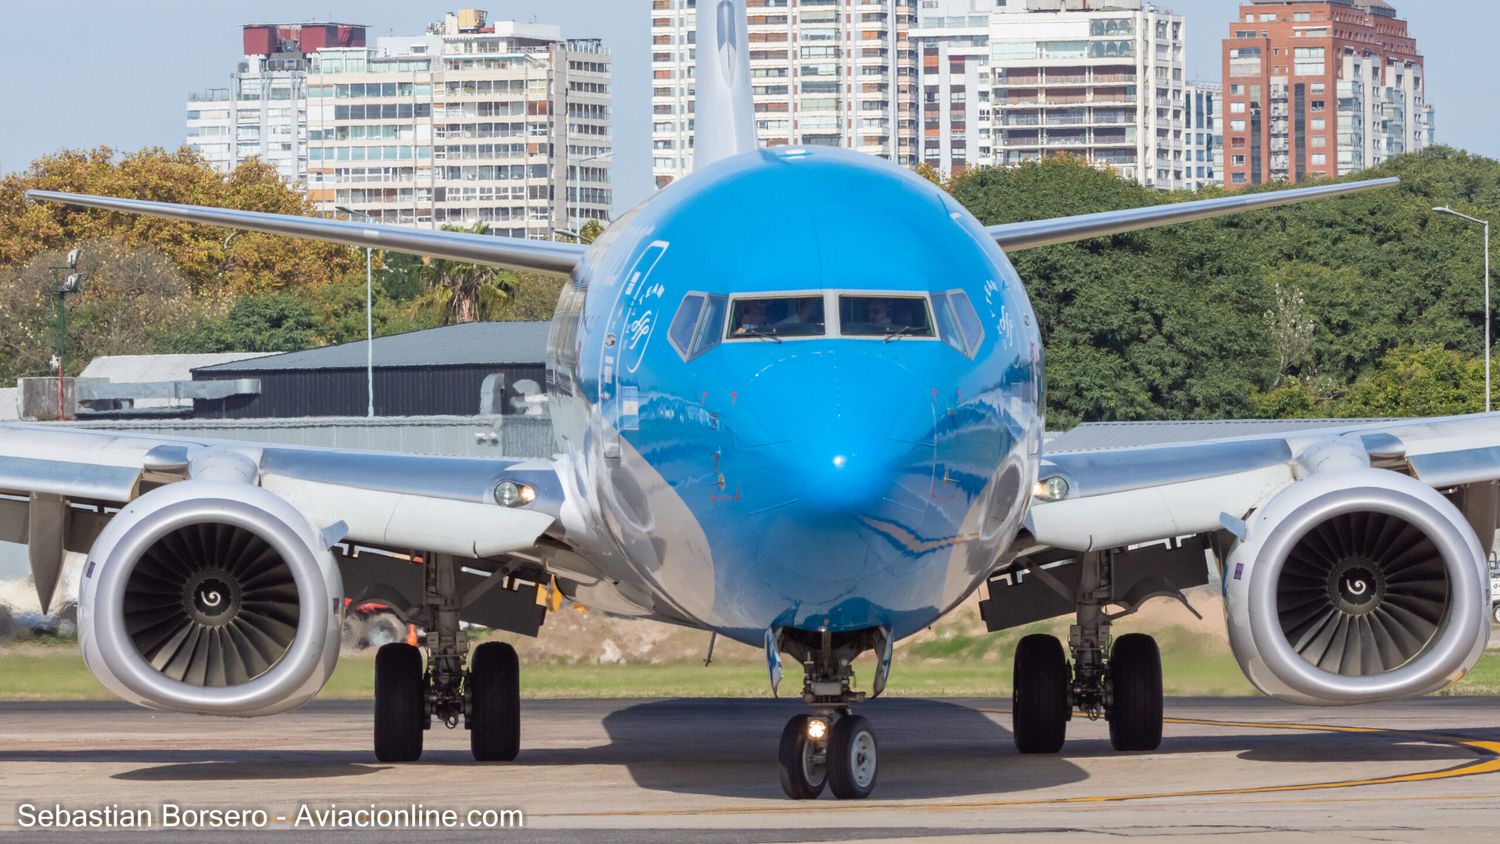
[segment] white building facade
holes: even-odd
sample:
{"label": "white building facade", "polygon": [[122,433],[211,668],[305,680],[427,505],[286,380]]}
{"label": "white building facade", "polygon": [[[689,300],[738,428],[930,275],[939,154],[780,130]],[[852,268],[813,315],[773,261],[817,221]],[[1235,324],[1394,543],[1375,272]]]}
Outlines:
{"label": "white building facade", "polygon": [[1163,189],[1189,188],[1185,111],[1185,24],[1182,17],[1135,0],[1029,0],[1025,8],[1007,7],[992,15],[990,28],[991,106],[994,117],[992,144],[994,163],[1005,166],[1060,153],[1078,156],[1148,186]]}
{"label": "white building facade", "polygon": [[1195,190],[1222,183],[1223,141],[1223,121],[1220,113],[1223,91],[1222,83],[1191,82],[1185,87],[1184,126],[1185,151],[1184,178],[1188,189]]}
{"label": "white building facade", "polygon": [[[283,88],[301,96],[289,102],[288,125],[295,125],[296,170],[289,163],[282,176],[303,188],[322,212],[384,223],[428,227],[485,224],[490,234],[547,239],[559,232],[575,232],[589,219],[608,221],[612,202],[612,78],[609,52],[595,39],[562,39],[558,26],[504,21],[489,24],[480,10],[453,12],[422,36],[379,38],[374,48],[365,45],[363,36],[303,41],[298,66],[287,65],[285,85],[277,78],[259,87],[276,97]],[[189,138],[215,165],[228,170],[250,154],[277,161],[244,135],[244,108],[224,107],[209,99],[189,103]],[[219,142],[218,127],[239,132],[232,144]]]}
{"label": "white building facade", "polygon": [[993,163],[991,95],[989,52],[990,17],[996,8],[996,0],[919,0],[916,27],[910,36],[918,56],[918,124],[921,135],[919,159],[945,176]]}
{"label": "white building facade", "polygon": [[307,172],[306,95],[306,58],[298,53],[275,56],[246,56],[230,79],[230,86],[191,94],[187,107],[187,143],[217,169],[227,173],[252,157],[273,165],[284,182],[305,185]]}
{"label": "white building facade", "polygon": [[[855,149],[911,166],[918,161],[916,114],[917,57],[910,38],[916,18],[916,0],[748,0],[748,46],[758,135],[763,145],[830,145]],[[651,0],[653,168],[658,187],[692,171],[696,0]]]}

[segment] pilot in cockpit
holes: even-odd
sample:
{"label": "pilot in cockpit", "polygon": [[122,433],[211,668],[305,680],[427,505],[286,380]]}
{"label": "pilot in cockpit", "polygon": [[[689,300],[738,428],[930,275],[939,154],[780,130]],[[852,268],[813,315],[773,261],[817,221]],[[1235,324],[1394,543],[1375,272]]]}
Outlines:
{"label": "pilot in cockpit", "polygon": [[886,300],[879,298],[869,299],[866,311],[866,323],[872,327],[877,333],[890,329],[894,323]]}
{"label": "pilot in cockpit", "polygon": [[766,310],[763,302],[756,300],[748,300],[738,312],[737,324],[734,330],[734,335],[744,335],[764,330],[769,327]]}

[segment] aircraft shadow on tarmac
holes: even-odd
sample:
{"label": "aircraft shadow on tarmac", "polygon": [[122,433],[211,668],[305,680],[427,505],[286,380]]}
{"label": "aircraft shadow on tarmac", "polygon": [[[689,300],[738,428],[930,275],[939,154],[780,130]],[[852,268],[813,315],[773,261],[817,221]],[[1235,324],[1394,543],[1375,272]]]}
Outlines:
{"label": "aircraft shadow on tarmac", "polygon": [[[800,702],[734,699],[682,699],[633,703],[609,710],[601,723],[610,741],[596,746],[524,749],[516,762],[479,768],[463,750],[432,748],[416,766],[460,767],[499,776],[541,766],[617,765],[624,767],[639,787],[655,791],[739,798],[781,798],[775,772],[776,744],[786,719],[803,710]],[[1117,755],[1106,738],[1070,739],[1060,755],[1022,756],[1015,751],[1005,714],[981,712],[972,704],[913,699],[885,699],[864,703],[859,710],[875,725],[881,748],[879,796],[884,800],[1017,794],[1084,781],[1091,777],[1081,761]],[[78,750],[0,750],[0,763],[20,762],[140,764],[112,776],[120,780],[150,782],[315,780],[372,774],[393,767],[376,762],[368,749],[285,749],[268,740],[265,747],[219,749],[211,746]],[[1430,770],[1473,760],[1473,752],[1458,746],[1420,742],[1397,733],[1274,732],[1253,727],[1207,728],[1169,725],[1158,756],[1227,755],[1247,763],[1414,762]],[[546,718],[549,709],[597,707],[597,702],[529,701],[524,704],[523,719]],[[348,719],[369,718],[369,709],[361,704],[313,704],[347,710]],[[1242,771],[1202,785],[1211,788],[1246,782]],[[1444,731],[1458,738],[1466,731]]]}
{"label": "aircraft shadow on tarmac", "polygon": [[[640,787],[660,791],[732,797],[780,796],[775,773],[776,744],[785,720],[802,709],[800,703],[748,700],[671,700],[648,702],[618,710],[603,720],[612,743],[607,747],[522,754],[521,764],[622,763]],[[958,703],[913,699],[885,699],[862,704],[859,711],[873,722],[881,745],[879,795],[883,800],[1015,794],[1087,780],[1091,774],[1073,760],[1119,756],[1107,739],[1069,739],[1060,755],[1021,755],[1015,750],[1006,714],[986,713]],[[1168,725],[1163,745],[1155,755],[1223,754],[1248,762],[1288,763],[1369,762],[1419,762],[1438,768],[1474,759],[1472,752],[1459,747],[1418,742],[1388,733],[1273,732],[1250,728],[1211,729],[1206,735],[1182,735],[1188,727]]]}

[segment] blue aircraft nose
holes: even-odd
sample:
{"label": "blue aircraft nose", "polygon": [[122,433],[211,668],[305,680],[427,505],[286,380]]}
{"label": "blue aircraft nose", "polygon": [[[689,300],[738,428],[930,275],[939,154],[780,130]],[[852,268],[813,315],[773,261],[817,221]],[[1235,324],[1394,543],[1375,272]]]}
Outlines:
{"label": "blue aircraft nose", "polygon": [[934,451],[932,390],[901,363],[879,355],[815,353],[790,357],[757,372],[749,389],[740,396],[737,418],[748,423],[737,432],[745,464],[805,507],[833,512],[871,512],[884,500],[899,497],[901,484],[912,472],[930,475]]}

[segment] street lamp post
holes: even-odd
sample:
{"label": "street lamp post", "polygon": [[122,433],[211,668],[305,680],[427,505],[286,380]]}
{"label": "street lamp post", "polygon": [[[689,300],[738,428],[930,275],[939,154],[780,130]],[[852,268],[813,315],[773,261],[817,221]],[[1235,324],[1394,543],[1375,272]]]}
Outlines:
{"label": "street lamp post", "polygon": [[1484,292],[1485,314],[1485,412],[1490,412],[1492,407],[1491,396],[1492,368],[1490,272],[1490,222],[1457,211],[1447,206],[1432,208],[1434,212],[1451,215],[1476,224],[1482,225],[1484,230]]}
{"label": "street lamp post", "polygon": [[[367,330],[367,417],[374,418],[373,355],[373,294],[372,271],[372,247],[366,246],[367,291],[366,304]],[[336,210],[340,211],[351,217],[357,215],[368,222],[368,214],[341,206],[335,206]]]}
{"label": "street lamp post", "polygon": [[[613,159],[614,151],[610,150],[604,153],[587,157],[578,161],[573,165],[576,170],[576,179],[578,195],[576,202],[569,196],[568,209],[570,223],[574,226],[573,231],[581,232],[583,225],[581,220],[583,180],[583,165],[594,161],[609,160]],[[574,238],[581,243],[581,237]],[[577,214],[573,213],[576,207]]]}
{"label": "street lamp post", "polygon": [[63,265],[48,267],[53,271],[56,284],[56,290],[58,314],[58,337],[56,357],[58,410],[58,420],[62,421],[65,417],[64,386],[65,362],[65,340],[66,320],[65,297],[69,295],[82,292],[83,274],[75,272],[82,253],[76,248],[69,252]]}

